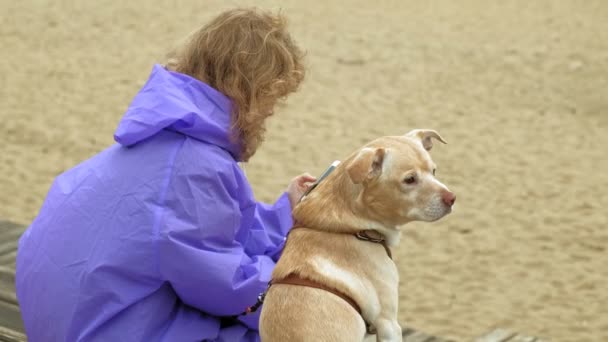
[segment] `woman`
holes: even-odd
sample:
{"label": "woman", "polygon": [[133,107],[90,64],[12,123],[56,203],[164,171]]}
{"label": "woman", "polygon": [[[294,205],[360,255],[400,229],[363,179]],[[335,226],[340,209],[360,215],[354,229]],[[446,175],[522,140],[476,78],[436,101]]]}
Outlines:
{"label": "woman", "polygon": [[274,205],[259,204],[237,162],[249,160],[263,140],[265,119],[271,115],[277,102],[296,90],[304,77],[303,55],[287,33],[283,17],[250,8],[226,11],[194,33],[170,55],[166,64],[155,66],[149,79],[134,99],[115,132],[116,144],[57,177],[36,219],[20,239],[17,260],[17,293],[29,341],[257,341],[258,314],[244,316],[235,321],[222,319],[243,312],[265,288],[292,223],[291,209],[314,178],[308,175],[297,176]]}

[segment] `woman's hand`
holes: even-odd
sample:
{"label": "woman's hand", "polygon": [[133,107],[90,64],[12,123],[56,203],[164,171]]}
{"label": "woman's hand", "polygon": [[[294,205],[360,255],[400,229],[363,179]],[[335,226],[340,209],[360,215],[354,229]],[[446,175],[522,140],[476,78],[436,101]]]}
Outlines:
{"label": "woman's hand", "polygon": [[294,208],[307,189],[316,181],[316,178],[311,175],[307,173],[304,173],[292,179],[291,183],[288,185],[287,190],[289,200],[291,204],[292,209]]}

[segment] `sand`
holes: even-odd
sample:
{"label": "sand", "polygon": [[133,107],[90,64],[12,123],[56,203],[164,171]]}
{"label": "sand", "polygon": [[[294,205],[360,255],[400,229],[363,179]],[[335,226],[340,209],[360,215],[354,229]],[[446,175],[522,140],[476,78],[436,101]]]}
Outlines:
{"label": "sand", "polygon": [[[309,74],[303,87],[270,122],[266,142],[246,168],[259,200],[273,201],[292,177],[304,171],[319,175],[334,159],[340,159],[365,142],[379,136],[401,134],[418,127],[435,128],[450,142],[432,150],[439,176],[458,196],[455,213],[440,222],[406,225],[400,249],[395,252],[402,278],[400,290],[400,321],[433,334],[465,341],[497,325],[558,341],[608,341],[608,171],[608,1],[505,1],[500,4],[483,1],[436,2],[394,1],[255,1],[257,5],[282,10],[290,18],[292,33],[308,53]],[[149,75],[152,66],[172,43],[222,9],[235,5],[252,5],[253,1],[182,1],[178,3],[142,1],[2,1],[0,18],[0,217],[26,224],[34,218],[55,175],[113,144],[112,134],[127,105]]]}

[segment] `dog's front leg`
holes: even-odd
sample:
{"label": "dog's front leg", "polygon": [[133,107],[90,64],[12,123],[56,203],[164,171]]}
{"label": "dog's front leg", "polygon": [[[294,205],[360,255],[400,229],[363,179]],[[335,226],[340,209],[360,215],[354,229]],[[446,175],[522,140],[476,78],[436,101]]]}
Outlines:
{"label": "dog's front leg", "polygon": [[376,292],[380,307],[380,311],[372,323],[376,329],[378,342],[402,342],[402,330],[397,320],[398,312],[398,303],[399,299],[398,292],[398,286],[399,282],[397,269],[393,262],[390,267],[386,267],[384,272],[380,272],[376,271],[375,276],[382,276],[376,282]]}
{"label": "dog's front leg", "polygon": [[375,325],[377,332],[377,342],[402,342],[402,330],[397,320],[393,319],[385,318],[380,318],[376,320]]}

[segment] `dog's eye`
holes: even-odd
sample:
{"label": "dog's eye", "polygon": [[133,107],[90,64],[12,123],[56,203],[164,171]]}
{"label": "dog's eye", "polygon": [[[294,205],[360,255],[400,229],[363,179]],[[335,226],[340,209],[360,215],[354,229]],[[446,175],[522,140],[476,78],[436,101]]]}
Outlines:
{"label": "dog's eye", "polygon": [[436,169],[433,169],[432,172],[432,173],[434,177],[436,173]]}
{"label": "dog's eye", "polygon": [[411,175],[407,177],[403,180],[404,183],[409,184],[414,184],[416,181],[416,177],[413,175]]}

